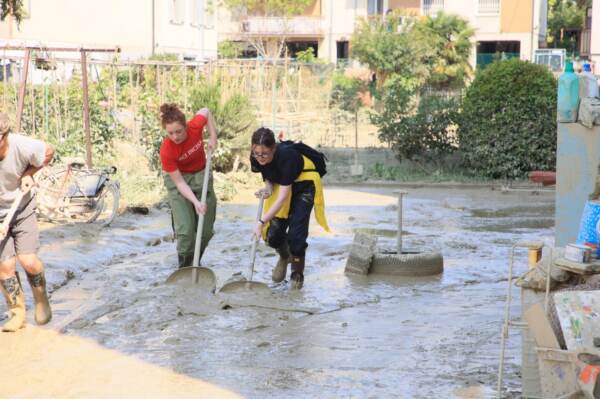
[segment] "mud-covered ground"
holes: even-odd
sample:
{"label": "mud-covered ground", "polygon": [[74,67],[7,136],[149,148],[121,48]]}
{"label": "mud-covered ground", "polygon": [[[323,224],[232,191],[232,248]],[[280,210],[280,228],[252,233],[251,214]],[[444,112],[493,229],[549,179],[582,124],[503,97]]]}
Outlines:
{"label": "mud-covered ground", "polygon": [[[508,251],[513,242],[523,239],[542,239],[551,244],[553,233],[553,194],[506,193],[487,190],[412,189],[404,201],[405,247],[443,251],[446,268],[442,276],[427,278],[350,277],[342,273],[355,230],[377,233],[382,248],[395,246],[396,199],[389,190],[328,189],[326,199],[332,234],[325,233],[313,222],[307,257],[305,288],[299,292],[290,291],[285,283],[274,287],[270,295],[215,295],[163,284],[177,263],[173,244],[170,240],[170,220],[166,212],[155,210],[148,216],[123,215],[107,230],[92,225],[44,226],[41,257],[46,262],[55,318],[47,328],[34,328],[31,315],[29,327],[16,334],[0,334],[0,383],[11,397],[101,397],[110,391],[118,397],[199,397],[224,397],[230,394],[256,398],[314,397],[335,398],[375,398],[488,397],[495,393],[501,324],[507,281]],[[247,270],[251,228],[257,205],[247,192],[230,203],[220,204],[216,232],[202,263],[216,270],[219,286],[235,272]],[[517,330],[509,338],[506,385],[515,394],[519,392],[520,339]],[[254,279],[269,282],[271,269],[276,259],[274,252],[260,244]],[[518,254],[517,272],[526,271],[526,253]],[[518,295],[511,312],[520,314]]]}

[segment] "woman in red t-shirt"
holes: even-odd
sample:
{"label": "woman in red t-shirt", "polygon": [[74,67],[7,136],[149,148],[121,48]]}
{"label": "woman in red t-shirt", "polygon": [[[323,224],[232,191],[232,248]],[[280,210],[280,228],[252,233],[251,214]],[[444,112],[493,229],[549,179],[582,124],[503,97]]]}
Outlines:
{"label": "woman in red t-shirt", "polygon": [[206,162],[206,158],[203,142],[203,132],[206,125],[210,137],[207,145],[211,152],[215,150],[217,145],[217,136],[214,121],[210,112],[207,108],[200,109],[187,124],[184,113],[174,104],[163,104],[160,108],[162,126],[167,132],[160,149],[160,157],[164,174],[164,180],[168,195],[168,199],[172,212],[172,221],[177,243],[178,261],[179,267],[191,266],[193,259],[197,226],[197,214],[204,214],[204,220],[200,258],[213,235],[213,228],[216,215],[216,197],[214,192],[212,176],[209,177],[207,199],[205,205],[199,201],[201,195]]}

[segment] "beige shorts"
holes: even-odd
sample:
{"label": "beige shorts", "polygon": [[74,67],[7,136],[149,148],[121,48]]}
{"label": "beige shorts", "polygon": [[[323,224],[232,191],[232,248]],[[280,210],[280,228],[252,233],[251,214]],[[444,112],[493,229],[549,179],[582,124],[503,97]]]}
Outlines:
{"label": "beige shorts", "polygon": [[39,247],[39,234],[36,213],[35,214],[36,204],[34,197],[23,210],[18,211],[10,225],[8,234],[0,243],[0,261],[5,261],[18,255],[33,254],[37,254]]}

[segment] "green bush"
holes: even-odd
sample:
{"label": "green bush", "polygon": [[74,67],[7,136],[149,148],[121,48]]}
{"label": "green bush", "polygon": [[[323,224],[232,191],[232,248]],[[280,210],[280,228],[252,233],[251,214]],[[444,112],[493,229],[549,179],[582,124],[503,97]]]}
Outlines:
{"label": "green bush", "polygon": [[458,139],[465,166],[476,170],[482,175],[493,178],[518,178],[533,170],[551,170],[555,168],[556,145],[556,81],[553,76],[545,67],[516,59],[496,62],[477,73],[473,82],[466,92],[459,121]]}
{"label": "green bush", "polygon": [[226,41],[222,41],[218,43],[218,48],[217,52],[218,54],[218,58],[223,59],[230,59],[239,58],[242,54],[242,45],[239,43],[227,40]]}
{"label": "green bush", "polygon": [[454,98],[436,94],[418,95],[419,86],[414,80],[401,78],[395,75],[386,81],[383,102],[383,109],[381,113],[372,115],[372,121],[378,127],[380,139],[390,144],[398,159],[405,159],[413,161],[425,168],[429,164],[433,164],[439,167],[444,157],[456,149],[455,136],[453,130],[457,115],[459,104]]}

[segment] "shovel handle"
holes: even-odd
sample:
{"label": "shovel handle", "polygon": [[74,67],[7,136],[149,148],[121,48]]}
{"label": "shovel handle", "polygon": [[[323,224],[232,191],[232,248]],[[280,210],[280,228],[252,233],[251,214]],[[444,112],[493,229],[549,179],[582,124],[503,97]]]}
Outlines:
{"label": "shovel handle", "polygon": [[[255,259],[256,255],[257,245],[260,237],[253,236],[252,243],[249,270],[248,274],[249,278],[248,280],[251,282],[253,277]],[[262,216],[264,201],[264,199],[261,195],[259,202],[256,220],[257,224]]]}
{"label": "shovel handle", "polygon": [[[200,214],[198,218],[198,222],[196,235],[195,248],[193,260],[193,266],[195,267],[199,266],[200,252],[202,237],[202,233],[204,221],[204,215]],[[208,149],[206,165],[204,171],[203,184],[200,202],[204,204],[206,203],[207,194],[208,188],[208,184],[210,175],[212,159],[212,150]],[[194,283],[196,280],[196,275],[197,271],[194,269],[193,275]]]}
{"label": "shovel handle", "polygon": [[17,195],[14,200],[5,217],[1,225],[0,232],[0,240],[3,240],[8,231],[11,222],[16,213],[18,208],[21,203],[23,198],[27,193],[28,191],[24,192],[19,189],[17,191]]}

